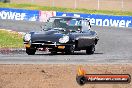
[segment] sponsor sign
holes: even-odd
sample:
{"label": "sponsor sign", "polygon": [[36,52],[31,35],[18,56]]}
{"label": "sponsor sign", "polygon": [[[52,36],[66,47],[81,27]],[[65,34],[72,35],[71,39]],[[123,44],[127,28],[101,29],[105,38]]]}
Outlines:
{"label": "sponsor sign", "polygon": [[132,16],[117,16],[105,15],[91,14],[76,13],[70,13],[60,12],[56,12],[56,16],[72,16],[81,17],[85,18],[90,19],[91,25],[103,26],[107,26],[120,27],[132,27]]}
{"label": "sponsor sign", "polygon": [[15,20],[19,20],[32,21],[39,21],[39,11],[37,10],[29,10],[19,9],[5,8],[0,8],[0,19],[6,19]]}
{"label": "sponsor sign", "polygon": [[78,73],[76,77],[76,80],[79,85],[84,85],[86,83],[130,83],[131,81],[131,76],[128,74],[86,74],[86,71],[84,69],[80,68],[78,69]]}
{"label": "sponsor sign", "polygon": [[40,11],[39,17],[39,21],[42,22],[46,22],[50,17],[55,16],[56,16],[56,12],[54,11]]}
{"label": "sponsor sign", "polygon": [[75,13],[61,12],[51,11],[47,11],[31,10],[20,9],[4,8],[0,8],[0,19],[4,19],[17,20],[34,21],[46,22],[49,17],[56,16],[73,16],[85,18],[90,19],[91,25],[104,26],[122,27],[132,27],[132,16],[115,16],[107,15],[91,14]]}

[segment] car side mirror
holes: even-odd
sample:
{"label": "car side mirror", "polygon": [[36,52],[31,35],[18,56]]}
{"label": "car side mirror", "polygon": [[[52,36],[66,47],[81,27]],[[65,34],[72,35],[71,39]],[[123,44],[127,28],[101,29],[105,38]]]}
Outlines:
{"label": "car side mirror", "polygon": [[89,31],[91,28],[90,20],[87,21],[88,27]]}
{"label": "car side mirror", "polygon": [[49,22],[49,19],[46,21]]}
{"label": "car side mirror", "polygon": [[91,25],[88,25],[88,29],[91,30]]}
{"label": "car side mirror", "polygon": [[41,24],[40,29],[41,27],[41,31],[45,29],[44,28]]}

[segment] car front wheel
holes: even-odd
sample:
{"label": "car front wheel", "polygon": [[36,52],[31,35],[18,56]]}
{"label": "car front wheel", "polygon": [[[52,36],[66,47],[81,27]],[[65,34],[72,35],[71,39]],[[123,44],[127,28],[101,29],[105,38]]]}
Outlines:
{"label": "car front wheel", "polygon": [[73,45],[71,46],[67,46],[66,49],[65,53],[68,54],[73,54],[74,52],[74,46]]}
{"label": "car front wheel", "polygon": [[95,49],[95,45],[90,45],[92,46],[87,47],[86,52],[86,54],[94,54]]}
{"label": "car front wheel", "polygon": [[57,51],[51,51],[51,54],[56,55],[57,53]]}
{"label": "car front wheel", "polygon": [[36,51],[36,49],[26,48],[26,53],[29,55],[34,55]]}

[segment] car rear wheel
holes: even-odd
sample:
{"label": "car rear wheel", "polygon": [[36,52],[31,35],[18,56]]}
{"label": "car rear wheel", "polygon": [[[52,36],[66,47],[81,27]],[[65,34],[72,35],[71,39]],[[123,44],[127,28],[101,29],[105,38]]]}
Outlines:
{"label": "car rear wheel", "polygon": [[68,54],[73,54],[74,52],[74,46],[67,46],[66,49],[65,53]]}
{"label": "car rear wheel", "polygon": [[87,47],[86,52],[86,54],[94,54],[95,49],[95,45],[90,45],[92,46]]}
{"label": "car rear wheel", "polygon": [[36,51],[36,49],[26,48],[26,53],[29,55],[34,55]]}

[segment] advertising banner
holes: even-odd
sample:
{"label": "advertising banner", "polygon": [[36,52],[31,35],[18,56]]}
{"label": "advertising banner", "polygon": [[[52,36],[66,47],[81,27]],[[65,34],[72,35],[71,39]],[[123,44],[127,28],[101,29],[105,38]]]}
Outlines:
{"label": "advertising banner", "polygon": [[0,19],[6,19],[15,20],[19,20],[32,21],[39,21],[39,10],[31,10],[19,9],[5,8],[0,8]]}
{"label": "advertising banner", "polygon": [[76,13],[70,13],[60,12],[56,12],[56,16],[72,16],[81,17],[85,18],[90,19],[91,25],[103,26],[107,26],[122,27],[132,27],[132,16],[117,16],[105,15],[91,14]]}
{"label": "advertising banner", "polygon": [[20,9],[4,8],[0,8],[0,19],[4,19],[17,20],[34,21],[46,22],[49,17],[56,16],[72,16],[81,17],[85,18],[90,19],[91,25],[104,26],[122,27],[132,27],[132,16],[117,16],[107,15],[91,14],[75,13],[61,12],[51,11],[47,11],[31,10]]}

